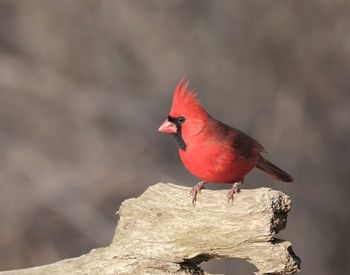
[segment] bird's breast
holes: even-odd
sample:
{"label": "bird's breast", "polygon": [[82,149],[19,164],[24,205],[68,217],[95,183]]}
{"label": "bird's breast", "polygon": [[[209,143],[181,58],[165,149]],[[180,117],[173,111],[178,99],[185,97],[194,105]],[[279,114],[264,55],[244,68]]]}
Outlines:
{"label": "bird's breast", "polygon": [[234,149],[224,143],[216,143],[193,147],[189,146],[186,151],[180,150],[180,156],[183,163],[190,172],[196,176],[206,181],[216,183],[229,183],[240,180],[255,166],[256,162],[242,158],[236,155]]}

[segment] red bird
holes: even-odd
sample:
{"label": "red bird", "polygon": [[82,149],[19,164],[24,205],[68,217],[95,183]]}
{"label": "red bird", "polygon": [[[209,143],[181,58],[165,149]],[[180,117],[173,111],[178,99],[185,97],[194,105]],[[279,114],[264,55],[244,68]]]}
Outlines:
{"label": "red bird", "polygon": [[172,107],[168,117],[157,131],[174,134],[179,144],[179,153],[182,161],[186,168],[195,176],[203,180],[193,187],[190,194],[192,195],[192,204],[196,201],[197,194],[204,186],[207,182],[218,183],[233,183],[233,187],[228,194],[228,200],[233,199],[233,195],[239,192],[239,185],[244,182],[244,176],[248,174],[255,166],[265,172],[274,179],[286,182],[292,182],[293,178],[287,173],[280,169],[270,162],[263,158],[260,153],[265,149],[256,140],[239,130],[229,126],[211,117],[205,109],[200,104],[193,91],[188,89],[188,82],[183,85],[184,79],[182,79],[175,90]]}

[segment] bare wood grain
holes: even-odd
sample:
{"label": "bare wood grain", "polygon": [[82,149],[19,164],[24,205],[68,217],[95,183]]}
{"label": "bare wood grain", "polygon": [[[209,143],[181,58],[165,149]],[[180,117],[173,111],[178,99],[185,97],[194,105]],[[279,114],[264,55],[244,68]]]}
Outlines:
{"label": "bare wood grain", "polygon": [[123,202],[118,212],[120,217],[113,241],[108,247],[96,249],[87,254],[76,258],[68,259],[44,266],[5,272],[0,272],[1,275],[10,274],[190,274],[208,274],[196,266],[201,262],[214,258],[242,258],[255,265],[258,270],[256,274],[294,274],[300,270],[300,259],[294,254],[290,242],[273,238],[275,234],[286,226],[287,214],[291,207],[291,199],[283,193],[266,188],[243,190],[235,197],[233,203],[228,204],[226,198],[226,191],[202,190],[194,207],[189,196],[190,188],[176,185],[160,183],[150,187],[138,198],[129,199]]}

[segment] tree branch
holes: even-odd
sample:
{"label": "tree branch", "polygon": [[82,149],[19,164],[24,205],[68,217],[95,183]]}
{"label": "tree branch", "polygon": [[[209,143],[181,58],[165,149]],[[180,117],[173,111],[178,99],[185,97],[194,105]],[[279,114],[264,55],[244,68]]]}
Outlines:
{"label": "tree branch", "polygon": [[6,272],[0,272],[1,275],[10,274],[190,274],[207,274],[197,266],[200,262],[215,258],[242,258],[255,265],[258,270],[258,274],[294,274],[300,270],[300,259],[294,254],[290,242],[273,238],[275,234],[286,227],[287,214],[291,207],[291,202],[289,197],[283,193],[266,188],[262,188],[251,190],[242,190],[239,194],[235,195],[233,203],[227,204],[226,191],[202,190],[202,194],[197,197],[197,203],[193,207],[189,194],[190,188],[176,185],[160,183],[150,187],[138,198],[129,199],[123,202],[118,212],[120,217],[114,238],[110,246],[93,250],[87,254],[76,258],[68,259],[44,266]]}

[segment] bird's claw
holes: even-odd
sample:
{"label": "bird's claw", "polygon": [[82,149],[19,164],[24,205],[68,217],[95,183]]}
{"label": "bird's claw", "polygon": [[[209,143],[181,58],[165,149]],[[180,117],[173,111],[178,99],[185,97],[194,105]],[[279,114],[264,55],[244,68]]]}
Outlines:
{"label": "bird's claw", "polygon": [[201,193],[201,189],[203,189],[206,182],[205,181],[201,181],[203,182],[200,182],[193,187],[192,188],[190,192],[190,196],[192,196],[192,204],[195,205],[196,198],[198,193],[200,194]]}
{"label": "bird's claw", "polygon": [[227,196],[228,200],[228,204],[229,203],[231,199],[231,203],[233,204],[233,197],[235,193],[239,193],[240,192],[240,188],[241,182],[235,182],[232,187]]}

